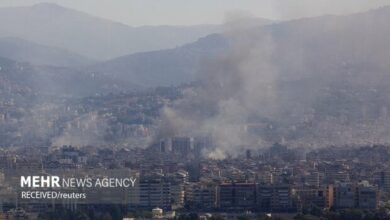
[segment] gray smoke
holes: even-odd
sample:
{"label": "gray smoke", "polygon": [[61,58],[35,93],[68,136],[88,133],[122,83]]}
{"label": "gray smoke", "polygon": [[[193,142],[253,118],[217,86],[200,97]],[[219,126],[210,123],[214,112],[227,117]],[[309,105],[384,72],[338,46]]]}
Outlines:
{"label": "gray smoke", "polygon": [[80,115],[82,116],[77,117],[71,121],[67,122],[64,130],[60,136],[55,137],[52,141],[52,146],[56,146],[60,147],[65,145],[82,146],[100,146],[105,144],[104,136],[108,128],[108,124],[106,120],[100,116],[97,112],[89,112],[91,113]]}
{"label": "gray smoke", "polygon": [[[248,30],[228,26],[224,35],[230,41],[230,49],[224,54],[214,59],[203,62],[199,76],[200,86],[184,90],[184,97],[163,109],[162,116],[160,137],[181,136],[211,136],[216,147],[205,153],[211,157],[220,158],[241,153],[243,149],[257,149],[269,146],[276,142],[283,143],[293,147],[323,147],[331,145],[343,145],[384,144],[389,143],[390,122],[387,110],[390,106],[390,101],[387,97],[389,77],[387,61],[383,59],[388,52],[387,48],[388,42],[380,33],[388,33],[389,29],[385,24],[388,17],[385,13],[374,12],[343,17],[325,17],[291,22],[264,28],[252,28]],[[376,32],[375,36],[368,34],[369,30],[375,28]]]}
{"label": "gray smoke", "polygon": [[234,155],[243,147],[255,148],[262,144],[262,139],[247,132],[247,125],[250,121],[250,117],[257,117],[272,116],[276,107],[274,86],[278,73],[273,64],[273,41],[271,37],[253,33],[249,34],[237,31],[235,27],[228,27],[225,34],[229,39],[232,46],[227,53],[220,56],[214,60],[205,61],[201,67],[200,78],[201,85],[195,88],[191,88],[184,91],[184,98],[177,101],[170,107],[165,107],[162,112],[162,123],[161,136],[187,135],[192,136],[212,136],[216,149],[208,152],[208,156],[219,158],[223,157],[227,154]]}

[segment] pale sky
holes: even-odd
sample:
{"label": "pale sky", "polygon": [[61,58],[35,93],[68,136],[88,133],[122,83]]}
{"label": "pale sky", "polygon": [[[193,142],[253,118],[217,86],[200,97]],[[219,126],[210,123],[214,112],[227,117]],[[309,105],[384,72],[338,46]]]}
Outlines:
{"label": "pale sky", "polygon": [[97,16],[124,23],[132,26],[149,25],[183,25],[206,24],[216,24],[223,23],[226,13],[238,11],[244,12],[254,16],[279,20],[283,20],[302,17],[309,17],[327,14],[344,14],[362,11],[386,5],[390,5],[390,0],[0,0],[0,7],[31,5],[42,2],[49,2],[56,3],[63,6],[79,10]]}

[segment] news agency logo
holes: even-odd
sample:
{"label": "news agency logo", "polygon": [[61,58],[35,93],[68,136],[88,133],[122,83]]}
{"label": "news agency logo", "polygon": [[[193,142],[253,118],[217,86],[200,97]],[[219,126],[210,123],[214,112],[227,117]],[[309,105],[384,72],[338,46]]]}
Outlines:
{"label": "news agency logo", "polygon": [[20,181],[20,187],[23,188],[75,188],[84,187],[89,188],[93,187],[100,188],[115,188],[119,187],[124,188],[134,187],[137,179],[133,177],[125,178],[98,178],[94,179],[89,177],[85,178],[61,178],[58,176],[21,176]]}
{"label": "news agency logo", "polygon": [[57,188],[61,187],[60,182],[60,177],[58,176],[21,176],[20,183],[20,187],[24,188],[25,187],[32,188],[30,187],[37,188],[45,188],[43,187]]}
{"label": "news agency logo", "polygon": [[96,178],[87,177],[83,178],[65,177],[55,176],[20,176],[20,185],[21,189],[20,194],[20,199],[32,199],[35,201],[39,200],[46,201],[49,199],[59,201],[66,199],[73,199],[85,201],[95,202],[101,197],[95,197],[101,193],[101,191],[96,189],[106,190],[106,194],[108,193],[110,196],[108,201],[120,203],[122,201],[120,195],[123,195],[123,190],[134,187],[137,179],[133,177],[125,178],[110,178],[106,177]]}

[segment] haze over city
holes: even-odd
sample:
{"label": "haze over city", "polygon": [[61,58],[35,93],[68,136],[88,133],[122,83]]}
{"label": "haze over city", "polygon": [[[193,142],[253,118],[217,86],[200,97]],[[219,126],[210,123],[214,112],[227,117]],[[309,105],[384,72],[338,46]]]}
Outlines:
{"label": "haze over city", "polygon": [[27,6],[43,2],[54,3],[91,14],[97,16],[133,26],[152,25],[187,25],[210,24],[219,24],[223,23],[227,14],[240,12],[257,17],[275,20],[287,20],[297,18],[318,16],[326,14],[347,14],[366,10],[390,4],[390,0],[345,0],[341,1],[329,0],[246,0],[239,1],[233,0],[203,0],[193,1],[171,0],[156,1],[150,0],[105,0],[101,1],[89,0],[26,0],[1,0],[0,7],[19,6]]}
{"label": "haze over city", "polygon": [[79,220],[314,220],[389,220],[390,214],[390,0],[193,0],[0,0],[0,219]]}

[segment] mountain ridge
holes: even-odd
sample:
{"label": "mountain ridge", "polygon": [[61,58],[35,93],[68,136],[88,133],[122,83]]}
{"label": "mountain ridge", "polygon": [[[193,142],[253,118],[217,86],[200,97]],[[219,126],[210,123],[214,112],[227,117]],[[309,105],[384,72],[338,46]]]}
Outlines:
{"label": "mountain ridge", "polygon": [[90,65],[95,62],[78,54],[65,50],[61,48],[51,47],[44,45],[38,44],[24,40],[20,38],[12,37],[4,37],[0,39],[0,56],[9,58],[16,61],[23,62],[27,62],[36,65],[47,65],[54,66],[73,67],[77,67],[81,66]]}
{"label": "mountain ridge", "polygon": [[[368,64],[366,66],[386,68],[386,57],[390,57],[389,50],[390,41],[386,37],[390,33],[390,29],[387,24],[390,19],[390,6],[364,12],[341,16],[329,15],[310,18],[305,18],[271,24],[261,25],[255,28],[246,29],[243,33],[247,33],[247,36],[253,35],[261,39],[265,36],[271,39],[273,46],[272,52],[277,58],[273,64],[282,74],[283,78],[290,79],[308,77],[314,73],[332,72],[336,68],[341,68],[346,65]],[[148,86],[158,86],[158,81],[165,85],[172,85],[189,82],[196,79],[198,69],[202,55],[205,61],[217,52],[224,53],[228,52],[229,39],[222,34],[212,34],[193,42],[174,49],[162,50],[127,55],[103,62],[91,67],[93,72],[108,74],[125,79],[138,80],[143,80],[148,77],[158,79]],[[220,48],[213,48],[213,45],[220,45]],[[163,77],[158,73],[163,71]],[[299,52],[298,57],[294,52]],[[139,84],[147,84],[146,81]],[[189,59],[184,60],[187,55]]]}
{"label": "mountain ridge", "polygon": [[42,3],[37,5],[31,6],[14,7],[0,8],[0,37],[16,37],[36,43],[65,49],[96,60],[105,60],[136,52],[141,52],[171,48],[194,41],[200,37],[219,31],[220,26],[216,25],[180,26],[153,26],[134,27],[118,22],[112,21],[58,5],[49,3]]}

